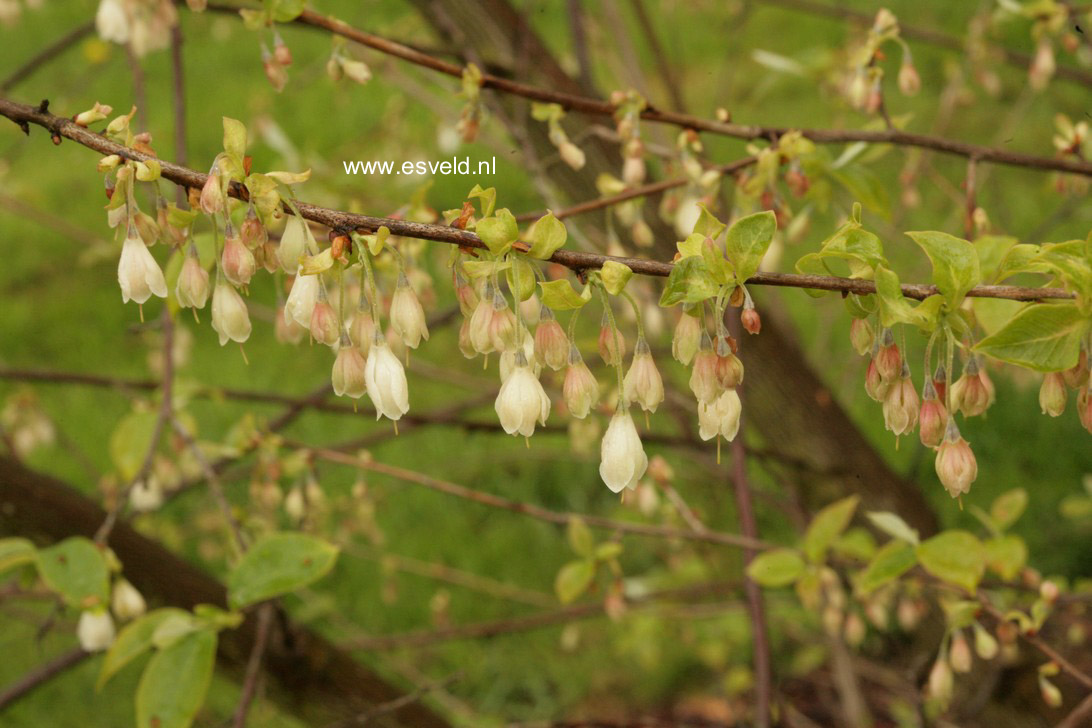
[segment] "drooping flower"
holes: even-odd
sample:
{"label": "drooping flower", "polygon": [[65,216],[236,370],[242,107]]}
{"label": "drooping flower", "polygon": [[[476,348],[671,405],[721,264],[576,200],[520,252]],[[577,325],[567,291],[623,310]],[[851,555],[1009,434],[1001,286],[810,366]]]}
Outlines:
{"label": "drooping flower", "polygon": [[971,671],[973,662],[973,658],[970,646],[966,638],[963,634],[962,630],[956,630],[952,637],[949,654],[949,662],[954,672],[963,673],[967,673]]}
{"label": "drooping flower", "polygon": [[850,340],[853,347],[861,357],[867,354],[871,351],[873,346],[874,336],[871,326],[867,319],[862,319],[854,318],[851,324],[850,333]]}
{"label": "drooping flower", "polygon": [[1078,390],[1077,401],[1078,417],[1083,427],[1092,434],[1092,395],[1090,395],[1090,388],[1092,384],[1085,384],[1082,388]]}
{"label": "drooping flower", "polygon": [[334,346],[340,340],[341,330],[338,316],[333,307],[320,293],[320,299],[315,303],[312,313],[309,328],[313,340],[328,346]]}
{"label": "drooping flower", "polygon": [[721,389],[727,389],[736,387],[743,383],[744,369],[742,362],[734,352],[733,340],[725,336],[718,336],[716,343],[716,353],[717,357],[716,368],[716,376]]}
{"label": "drooping flower", "polygon": [[120,577],[113,587],[111,604],[113,612],[119,620],[126,621],[137,618],[146,612],[146,602],[138,590],[127,580]]}
{"label": "drooping flower", "polygon": [[248,285],[256,269],[256,263],[254,255],[242,242],[240,238],[232,235],[227,235],[221,257],[222,269],[228,280],[236,286],[244,287]]}
{"label": "drooping flower", "polygon": [[953,418],[949,417],[944,440],[938,448],[935,464],[937,474],[943,485],[953,498],[969,491],[970,486],[977,477],[977,461],[967,441],[962,438]]}
{"label": "drooping flower", "polygon": [[919,399],[910,377],[909,367],[904,362],[902,376],[898,381],[891,384],[883,402],[883,411],[886,428],[897,436],[911,432],[917,423],[919,412]]}
{"label": "drooping flower", "polygon": [[353,317],[349,327],[349,336],[351,341],[360,351],[365,356],[367,356],[375,334],[376,326],[371,314],[364,308],[358,308]]}
{"label": "drooping flower", "polygon": [[133,301],[139,304],[146,302],[153,294],[162,298],[167,297],[167,288],[163,272],[138,234],[134,226],[130,225],[123,246],[118,268],[118,280],[122,292],[123,302]]}
{"label": "drooping flower", "polygon": [[741,313],[741,324],[748,333],[754,335],[760,333],[761,327],[761,318],[757,310],[753,308],[745,308]]}
{"label": "drooping flower", "polygon": [[582,358],[576,346],[572,344],[569,355],[569,365],[567,369],[563,385],[563,394],[566,405],[574,418],[584,419],[599,399],[600,391],[598,382]]}
{"label": "drooping flower", "polygon": [[297,272],[285,306],[286,321],[289,317],[306,330],[310,328],[312,315],[319,296],[320,282],[317,275],[302,275],[301,266],[297,265]]}
{"label": "drooping flower", "polygon": [[240,227],[240,238],[243,244],[249,249],[253,251],[264,246],[268,240],[268,233],[256,214],[252,204],[249,208],[246,216]]}
{"label": "drooping flower", "polygon": [[939,399],[932,381],[927,377],[922,392],[922,402],[919,415],[920,421],[919,437],[922,444],[928,447],[938,447],[943,439],[948,418],[948,414],[944,405]]}
{"label": "drooping flower", "polygon": [[96,12],[95,21],[96,30],[102,39],[108,41],[120,44],[124,44],[128,42],[130,35],[130,22],[128,16],[121,0],[102,0]]}
{"label": "drooping flower", "polygon": [[717,362],[718,358],[712,348],[711,341],[707,333],[703,332],[701,338],[701,346],[693,360],[692,373],[689,382],[690,388],[699,403],[711,403],[718,397],[722,390],[717,375]]}
{"label": "drooping flower", "polygon": [[1073,367],[1063,372],[1063,377],[1067,386],[1073,389],[1079,389],[1089,381],[1090,372],[1087,353],[1082,350],[1079,355],[1077,364]]}
{"label": "drooping flower", "polygon": [[535,356],[539,363],[549,367],[554,370],[559,370],[566,365],[569,357],[569,342],[564,330],[548,307],[542,306],[539,315],[539,322],[535,330],[534,341]]}
{"label": "drooping flower", "polygon": [[599,352],[605,364],[612,366],[623,361],[627,349],[625,339],[621,331],[610,326],[608,315],[604,313],[598,342]]}
{"label": "drooping flower", "polygon": [[616,493],[626,488],[634,488],[647,469],[648,461],[635,425],[627,407],[614,414],[601,443],[601,462],[599,470],[602,479],[609,489]]}
{"label": "drooping flower", "polygon": [[874,357],[874,361],[879,374],[884,383],[891,383],[901,375],[903,362],[899,348],[895,342],[893,334],[890,329],[884,329],[881,335],[881,346]]}
{"label": "drooping flower", "polygon": [[204,308],[209,295],[209,274],[200,264],[195,246],[191,243],[176,284],[176,297],[180,306],[198,309]]}
{"label": "drooping flower", "polygon": [[735,438],[739,430],[742,408],[741,401],[735,388],[724,390],[712,403],[699,403],[698,409],[699,427],[699,434],[702,439],[707,441],[719,436],[730,442]]}
{"label": "drooping flower", "polygon": [[202,211],[210,215],[217,213],[224,209],[224,194],[221,176],[218,163],[214,163],[208,175],[200,193],[199,204]]}
{"label": "drooping flower", "polygon": [[102,608],[82,611],[77,626],[77,635],[81,648],[88,652],[104,651],[113,643],[116,633],[113,620],[106,610]]}
{"label": "drooping flower", "polygon": [[526,356],[522,350],[515,350],[515,367],[501,386],[495,405],[495,409],[502,426],[509,435],[519,434],[525,437],[533,435],[536,423],[544,424],[549,414],[551,403],[541,384],[528,364]]}
{"label": "drooping flower", "polygon": [[301,341],[306,330],[293,318],[287,312],[286,307],[283,305],[277,309],[275,316],[275,338],[279,343],[290,344],[297,344]]}
{"label": "drooping flower", "polygon": [[397,421],[409,410],[408,393],[408,385],[403,364],[391,350],[383,334],[378,329],[365,365],[365,380],[367,392],[377,411],[377,420],[381,416]]}
{"label": "drooping flower", "polygon": [[365,373],[366,361],[360,350],[343,337],[342,344],[339,348],[333,367],[331,380],[335,396],[346,396],[357,399],[363,396],[366,392]]}
{"label": "drooping flower", "polygon": [[491,286],[487,286],[486,293],[478,304],[471,319],[469,334],[472,343],[477,353],[486,354],[495,351],[503,351],[514,343],[516,327],[515,317],[502,293]]}
{"label": "drooping flower", "polygon": [[404,273],[400,273],[395,292],[392,298],[389,315],[391,328],[401,337],[404,344],[409,347],[415,349],[419,346],[421,339],[428,340],[429,334],[423,308],[417,296]]}
{"label": "drooping flower", "polygon": [[1045,375],[1039,393],[1039,402],[1042,412],[1053,417],[1059,417],[1065,410],[1067,398],[1067,392],[1064,378],[1061,372],[1050,372]]}
{"label": "drooping flower", "polygon": [[980,366],[976,357],[970,357],[962,375],[952,386],[952,405],[954,410],[960,411],[967,417],[979,416],[993,403],[993,386],[985,372]]}
{"label": "drooping flower", "polygon": [[217,280],[212,299],[212,327],[219,335],[220,346],[224,346],[229,339],[241,343],[248,339],[252,329],[246,305],[239,293],[231,284],[222,278]]}
{"label": "drooping flower", "polygon": [[688,366],[694,358],[700,346],[703,333],[701,323],[698,317],[692,316],[684,312],[676,325],[672,342],[672,357],[685,366]]}
{"label": "drooping flower", "polygon": [[282,268],[289,273],[296,272],[300,265],[300,258],[304,253],[307,245],[309,232],[306,221],[301,217],[293,215],[288,217],[278,248],[278,255]]}
{"label": "drooping flower", "polygon": [[638,340],[635,346],[633,359],[629,369],[624,378],[623,387],[623,395],[627,403],[637,402],[644,411],[654,413],[659,405],[664,399],[664,385],[661,377],[646,341],[642,335]]}

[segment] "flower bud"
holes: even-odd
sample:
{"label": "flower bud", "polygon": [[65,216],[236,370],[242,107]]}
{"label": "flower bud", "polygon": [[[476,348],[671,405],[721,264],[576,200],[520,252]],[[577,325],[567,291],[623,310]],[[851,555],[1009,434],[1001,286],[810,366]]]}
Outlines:
{"label": "flower bud", "polygon": [[1047,414],[1053,417],[1058,417],[1064,412],[1067,398],[1067,392],[1063,375],[1058,371],[1045,374],[1039,393],[1039,403],[1043,414]]}
{"label": "flower bud", "polygon": [[867,319],[861,319],[853,318],[850,330],[850,340],[853,347],[858,354],[862,356],[867,354],[872,350],[874,337],[872,328]]}
{"label": "flower bud", "polygon": [[491,333],[492,324],[494,315],[494,299],[492,287],[487,285],[485,295],[477,304],[469,321],[469,327],[468,334],[473,347],[479,354],[487,354],[495,350]]}
{"label": "flower bud", "polygon": [[1063,700],[1062,695],[1059,689],[1042,675],[1039,675],[1039,685],[1042,699],[1049,707],[1056,708],[1061,707]]}
{"label": "flower bud", "polygon": [[947,705],[952,696],[954,685],[954,678],[951,668],[946,660],[938,658],[931,669],[928,679],[928,694],[930,698],[936,700],[943,705]]}
{"label": "flower bud", "polygon": [[921,83],[920,76],[910,57],[906,56],[899,70],[897,80],[899,89],[902,94],[906,96],[914,96],[920,91]]}
{"label": "flower bud", "polygon": [[472,316],[478,305],[480,299],[474,289],[460,272],[456,270],[454,278],[454,287],[457,300],[462,314],[466,317]]}
{"label": "flower bud", "polygon": [[880,374],[875,355],[870,360],[866,370],[865,385],[866,392],[870,398],[878,402],[883,402],[890,387],[888,383],[884,382]]}
{"label": "flower bud", "polygon": [[1086,352],[1082,350],[1079,355],[1078,363],[1073,367],[1063,372],[1063,377],[1067,386],[1073,389],[1078,389],[1085,385],[1089,380],[1089,373],[1088,356]]}
{"label": "flower bud", "polygon": [[976,622],[973,625],[975,640],[975,652],[982,660],[992,660],[997,654],[999,649],[997,640],[984,628]]}
{"label": "flower bud", "polygon": [[922,393],[923,400],[920,410],[920,427],[919,434],[921,443],[928,447],[938,447],[942,442],[946,427],[948,416],[945,406],[939,399],[933,383],[927,378]]}
{"label": "flower bud", "polygon": [[717,380],[722,389],[734,388],[743,383],[744,369],[742,362],[735,354],[731,339],[723,336],[718,336],[716,344],[716,352],[717,356],[716,369]]}
{"label": "flower bud", "polygon": [[338,343],[341,333],[338,317],[331,304],[320,296],[320,300],[314,305],[309,326],[312,339],[328,346],[333,346]]}
{"label": "flower bud", "polygon": [[299,268],[300,260],[305,251],[308,240],[308,230],[306,221],[300,217],[293,215],[288,218],[278,248],[278,257],[285,272],[294,273]]}
{"label": "flower bud", "polygon": [[274,321],[275,323],[275,337],[278,342],[284,344],[298,344],[302,339],[305,329],[293,318],[287,312],[286,307],[282,305],[277,310]]}
{"label": "flower bud", "polygon": [[886,383],[890,383],[900,376],[902,372],[902,358],[898,347],[895,343],[893,334],[890,329],[884,329],[881,336],[881,346],[875,357],[876,367],[882,380]]}
{"label": "flower bud", "polygon": [[297,272],[284,309],[286,320],[291,319],[305,329],[310,328],[312,315],[319,297],[320,283],[317,275],[303,275]]}
{"label": "flower bud", "polygon": [[398,357],[394,355],[382,334],[378,330],[365,365],[365,380],[367,392],[377,411],[377,421],[382,415],[396,421],[409,411],[408,394],[408,385],[404,368]]}
{"label": "flower bud", "polygon": [[904,363],[904,369],[902,377],[896,382],[891,384],[883,400],[883,411],[886,428],[897,436],[911,432],[917,423],[919,412],[919,398],[911,380],[908,366]]}
{"label": "flower bud", "polygon": [[541,384],[530,367],[522,350],[515,350],[515,368],[503,383],[496,399],[495,408],[501,424],[506,433],[512,435],[519,434],[525,437],[533,435],[536,422],[544,425],[549,414],[551,403]]}
{"label": "flower bud", "polygon": [[130,226],[122,250],[118,268],[118,281],[122,292],[123,302],[133,301],[139,304],[146,302],[153,294],[166,299],[167,289],[163,272],[138,234],[134,226]]}
{"label": "flower bud", "polygon": [[942,401],[946,401],[946,395],[948,380],[946,369],[943,364],[938,364],[933,376],[933,384],[938,398]]}
{"label": "flower bud", "polygon": [[959,673],[969,673],[972,667],[973,658],[969,644],[963,634],[961,630],[957,630],[953,635],[950,647],[949,660],[952,670]]}
{"label": "flower bud", "polygon": [[390,307],[390,326],[402,339],[405,345],[415,349],[419,346],[421,339],[428,340],[429,334],[423,308],[417,296],[404,273],[400,273],[396,289]]}
{"label": "flower bud", "polygon": [[146,602],[138,590],[127,580],[120,577],[115,584],[112,593],[112,610],[119,620],[126,621],[142,616],[146,610]]}
{"label": "flower bud", "polygon": [[254,255],[242,242],[238,236],[226,237],[221,259],[224,274],[231,283],[237,286],[244,287],[248,285],[256,269],[256,264]]}
{"label": "flower bud", "polygon": [[1053,47],[1049,37],[1044,36],[1038,43],[1029,71],[1029,84],[1034,91],[1041,91],[1046,87],[1056,70],[1056,62]]}
{"label": "flower bud", "polygon": [[635,347],[633,359],[623,381],[623,395],[627,403],[637,402],[644,411],[654,413],[664,398],[664,387],[661,376],[657,368],[647,343],[643,337],[639,337]]}
{"label": "flower bud", "polygon": [[345,76],[354,82],[363,85],[369,82],[372,77],[372,73],[366,63],[358,59],[343,57],[339,59],[340,69]]}
{"label": "flower bud", "polygon": [[601,443],[601,462],[599,470],[602,479],[611,491],[617,493],[626,488],[634,488],[647,469],[648,461],[634,423],[628,409],[622,409],[614,414]]}
{"label": "flower bud", "polygon": [[543,365],[547,366],[556,371],[565,366],[569,357],[569,344],[568,339],[562,327],[549,308],[542,306],[540,312],[540,319],[535,331],[534,340],[534,350],[536,359]]}
{"label": "flower bud", "polygon": [[104,40],[122,44],[129,42],[131,33],[129,17],[126,9],[121,0],[101,0],[95,16],[96,29],[100,37]]}
{"label": "flower bud", "polygon": [[969,491],[970,486],[976,478],[978,472],[976,459],[967,441],[962,438],[953,418],[949,417],[944,440],[937,450],[935,466],[938,477],[950,496],[954,498]]}
{"label": "flower bud", "polygon": [[266,230],[256,215],[253,207],[250,207],[246,217],[240,227],[240,237],[243,244],[250,250],[254,250],[265,245],[268,240],[268,235]]}
{"label": "flower bud", "polygon": [[364,375],[365,365],[365,359],[360,350],[355,346],[351,345],[344,337],[338,350],[332,370],[331,382],[335,395],[358,399],[365,394],[366,388]]}
{"label": "flower bud", "polygon": [[365,308],[358,308],[353,317],[349,327],[349,336],[353,345],[359,349],[362,355],[366,356],[374,339],[376,328],[375,323],[370,313]]}
{"label": "flower bud", "polygon": [[725,389],[712,403],[699,402],[698,410],[699,426],[699,434],[702,439],[707,441],[719,436],[730,442],[735,438],[739,430],[742,408],[740,399],[735,389]]}
{"label": "flower bud", "polygon": [[625,158],[623,163],[622,178],[627,187],[636,187],[642,184],[646,175],[646,166],[643,158],[638,156],[632,156]]}
{"label": "flower bud", "polygon": [[113,643],[116,635],[114,623],[108,612],[104,608],[95,610],[86,610],[81,613],[77,628],[77,635],[81,648],[88,652],[104,651]]}
{"label": "flower bud", "polygon": [[274,37],[273,56],[277,63],[283,66],[287,66],[292,64],[292,55],[290,50],[284,42],[279,33],[275,32]]}
{"label": "flower bud", "polygon": [[575,170],[579,170],[583,168],[586,160],[585,153],[576,145],[570,141],[566,140],[559,146],[559,153],[562,160],[570,167]]}
{"label": "flower bud", "polygon": [[631,227],[631,236],[635,245],[641,248],[651,248],[655,241],[653,232],[650,226],[642,219],[638,219]]}
{"label": "flower bud", "polygon": [[283,65],[268,51],[267,47],[263,43],[262,48],[262,57],[263,69],[270,84],[278,93],[282,91],[286,84],[288,79],[287,73]]}
{"label": "flower bud", "polygon": [[105,119],[113,110],[111,106],[101,104],[96,101],[92,109],[77,114],[74,118],[75,123],[80,126],[86,127],[93,123]]}
{"label": "flower bud", "polygon": [[474,347],[470,337],[470,319],[465,317],[459,329],[458,342],[459,348],[464,357],[468,359],[473,359],[478,353]]}
{"label": "flower bud", "polygon": [[1092,434],[1092,396],[1090,396],[1090,385],[1087,384],[1078,390],[1077,401],[1078,417],[1083,427]]}
{"label": "flower bud", "polygon": [[569,364],[565,376],[563,384],[563,394],[566,405],[573,417],[580,419],[585,418],[593,406],[597,403],[600,393],[598,382],[585,363],[576,347],[571,345],[568,360]]}
{"label": "flower bud", "polygon": [[224,194],[218,164],[214,164],[210,171],[202,188],[199,202],[201,210],[207,214],[212,215],[219,212],[224,209]]}
{"label": "flower bud", "polygon": [[218,279],[214,290],[212,302],[212,327],[219,335],[220,346],[224,346],[229,339],[241,343],[247,340],[251,332],[251,324],[245,302],[235,288],[223,279]]}
{"label": "flower bud", "polygon": [[679,319],[676,326],[672,342],[672,355],[679,362],[685,366],[690,364],[694,358],[700,346],[703,331],[699,318],[685,313]]}
{"label": "flower bud", "polygon": [[759,313],[753,308],[745,308],[741,313],[741,323],[744,329],[750,334],[754,335],[759,333],[761,329],[761,319]]}
{"label": "flower bud", "polygon": [[718,357],[711,347],[711,343],[707,333],[703,332],[701,336],[701,346],[693,360],[692,374],[689,381],[689,385],[699,404],[711,404],[723,390],[717,376],[717,369]]}
{"label": "flower bud", "polygon": [[1039,588],[1040,597],[1048,604],[1054,604],[1060,595],[1060,590],[1056,582],[1049,580],[1044,580]]}
{"label": "flower bud", "polygon": [[977,416],[985,412],[992,403],[992,383],[980,368],[976,357],[972,357],[968,362],[962,375],[953,385],[952,396],[952,406],[957,411],[961,411],[967,417]]}
{"label": "flower bud", "polygon": [[598,342],[599,352],[605,364],[611,366],[623,362],[627,349],[624,336],[619,329],[610,327],[608,316],[604,313]]}
{"label": "flower bud", "polygon": [[181,307],[200,309],[204,308],[209,294],[209,274],[200,264],[195,246],[191,243],[176,284],[176,298]]}

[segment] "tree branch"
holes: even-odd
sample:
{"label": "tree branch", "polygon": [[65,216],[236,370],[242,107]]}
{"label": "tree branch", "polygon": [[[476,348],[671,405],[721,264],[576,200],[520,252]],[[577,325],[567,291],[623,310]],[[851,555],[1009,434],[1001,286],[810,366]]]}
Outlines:
{"label": "tree branch", "polygon": [[78,664],[91,654],[77,647],[32,670],[0,691],[0,712],[38,687]]}

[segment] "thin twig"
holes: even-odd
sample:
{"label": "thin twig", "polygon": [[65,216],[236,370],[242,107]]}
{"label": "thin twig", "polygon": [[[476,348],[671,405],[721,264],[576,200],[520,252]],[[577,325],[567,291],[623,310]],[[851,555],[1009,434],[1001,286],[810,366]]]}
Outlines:
{"label": "thin twig", "polygon": [[682,95],[683,91],[683,85],[678,79],[662,45],[659,40],[656,30],[648,13],[643,0],[631,0],[630,4],[649,49],[656,63],[661,81],[665,87],[675,111],[686,111],[686,104]]}
{"label": "thin twig", "polygon": [[1092,723],[1092,693],[1081,701],[1062,721],[1057,724],[1056,728],[1081,728],[1081,726],[1086,726]]}
{"label": "thin twig", "polygon": [[34,669],[5,688],[0,693],[0,712],[38,687],[83,661],[90,654],[81,648],[77,647]]}
{"label": "thin twig", "polygon": [[14,71],[0,83],[0,93],[5,93],[29,77],[39,69],[95,30],[95,21],[90,21],[74,28],[40,51],[33,57]]}
{"label": "thin twig", "polygon": [[396,712],[407,706],[419,701],[432,692],[445,689],[461,678],[463,671],[459,670],[445,678],[423,685],[412,691],[391,701],[379,704],[360,714],[346,720],[331,724],[331,726],[363,726],[368,724],[376,718]]}
{"label": "thin twig", "polygon": [[[171,29],[172,96],[173,100],[174,124],[174,154],[176,162],[181,165],[188,164],[186,106],[184,67],[182,55],[183,37],[180,23],[176,23]],[[176,204],[181,207],[185,203],[186,193],[184,188],[178,187],[176,191]]]}
{"label": "thin twig", "polygon": [[[1034,647],[1087,689],[1092,689],[1092,677],[1075,665],[1036,634],[1027,634],[1023,630],[1019,630],[1020,637],[1030,645]],[[1008,621],[1005,615],[998,609],[983,595],[979,593],[979,600],[985,610],[999,622],[1004,622]]]}
{"label": "thin twig", "polygon": [[174,431],[190,449],[201,468],[210,490],[220,510],[234,537],[236,545],[240,552],[245,552],[247,548],[247,541],[240,524],[233,514],[215,467],[209,460],[189,431],[176,417],[171,417],[171,423]]}
{"label": "thin twig", "polygon": [[[340,231],[374,232],[384,225],[395,235],[447,243],[469,248],[486,249],[485,245],[476,234],[452,227],[350,213],[298,201],[297,205],[303,217]],[[66,119],[34,107],[0,99],[0,114],[18,123],[39,125],[58,135],[105,154],[117,154],[126,158],[142,161],[149,159],[149,155],[113,142]],[[863,295],[876,292],[875,282],[834,276],[759,272],[745,282],[750,285],[763,285],[849,292]],[[611,261],[625,265],[638,274],[663,277],[670,275],[673,263],[560,249],[548,260],[577,271],[596,269]],[[966,294],[971,297],[985,297],[1024,301],[1074,298],[1062,288],[1036,288],[996,285],[975,287]],[[208,175],[159,159],[163,178],[191,188],[202,188]],[[939,292],[935,285],[902,284],[902,292],[905,297],[922,300]],[[233,182],[228,194],[239,199],[247,199],[246,187]],[[1092,176],[1092,162],[1078,165]]]}
{"label": "thin twig", "polygon": [[261,672],[261,665],[267,645],[275,608],[272,603],[265,603],[258,609],[257,616],[256,637],[248,661],[240,700],[233,717],[233,728],[245,728],[249,709],[255,697]]}

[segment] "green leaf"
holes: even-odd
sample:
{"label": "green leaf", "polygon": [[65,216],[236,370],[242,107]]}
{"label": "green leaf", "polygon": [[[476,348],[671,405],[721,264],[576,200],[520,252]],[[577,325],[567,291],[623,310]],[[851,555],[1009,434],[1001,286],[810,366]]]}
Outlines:
{"label": "green leaf", "polygon": [[577,293],[567,279],[558,280],[539,283],[542,293],[541,299],[544,305],[553,310],[572,310],[580,308],[591,299],[591,286],[585,286],[581,293]]}
{"label": "green leaf", "polygon": [[149,662],[142,675],[136,694],[137,728],[188,728],[203,703],[212,679],[217,642],[217,634],[209,629],[192,633],[170,646],[157,652]]}
{"label": "green leaf", "polygon": [[716,295],[718,288],[707,268],[704,260],[700,257],[685,257],[674,264],[661,297],[659,306],[668,307],[681,303],[693,304],[703,301]]}
{"label": "green leaf", "polygon": [[25,564],[32,563],[36,560],[36,548],[32,542],[23,538],[13,537],[0,539],[0,575],[8,570]]}
{"label": "green leaf", "polygon": [[830,176],[846,188],[852,197],[858,200],[870,209],[878,213],[886,218],[890,218],[891,208],[890,198],[884,183],[871,169],[860,164],[851,164],[838,169],[833,169],[829,172]]}
{"label": "green leaf", "polygon": [[88,539],[83,537],[71,537],[55,545],[38,551],[37,560],[39,573],[49,589],[58,593],[68,605],[81,609],[109,603],[109,569],[102,550]]}
{"label": "green leaf", "polygon": [[1008,257],[1014,246],[1018,243],[1018,239],[1010,236],[990,235],[984,235],[975,239],[973,243],[978,256],[981,275],[983,283],[993,283],[997,281],[1002,262]]}
{"label": "green leaf", "polygon": [[384,225],[379,227],[374,235],[370,236],[366,236],[368,240],[368,247],[369,253],[373,256],[377,256],[383,249],[390,236],[390,229]]}
{"label": "green leaf", "polygon": [[567,231],[565,225],[550,212],[533,223],[527,233],[526,238],[531,247],[527,254],[534,258],[545,260],[550,258],[554,252],[564,246],[567,240]]}
{"label": "green leaf", "polygon": [[1022,309],[1004,328],[979,342],[975,348],[978,352],[1003,361],[1043,372],[1059,371],[1070,368],[1077,363],[1082,338],[1089,329],[1090,320],[1084,316],[1074,303],[1056,304],[1032,304]]}
{"label": "green leaf", "polygon": [[151,636],[151,643],[158,649],[163,649],[171,646],[184,637],[201,629],[205,626],[194,614],[180,610],[179,612],[170,614],[157,625]]}
{"label": "green leaf", "polygon": [[1085,241],[1074,240],[1063,243],[1045,244],[1034,261],[1046,265],[1049,269],[1061,278],[1064,285],[1084,299],[1087,305],[1092,297],[1092,261],[1087,258]]}
{"label": "green leaf", "polygon": [[519,301],[525,301],[535,293],[536,275],[529,262],[518,256],[512,256],[511,265],[506,272],[507,281],[511,291],[517,296]]}
{"label": "green leaf", "polygon": [[594,561],[589,559],[582,559],[567,563],[559,571],[555,580],[555,590],[560,601],[566,604],[575,600],[586,591],[594,579],[596,566]]}
{"label": "green leaf", "polygon": [[282,23],[290,22],[296,19],[303,11],[305,7],[305,0],[271,0],[271,16],[274,21]]}
{"label": "green leaf", "polygon": [[879,302],[881,323],[888,328],[900,323],[910,324],[931,332],[936,327],[940,309],[944,299],[939,295],[932,295],[916,306],[910,304],[901,291],[901,286],[897,273],[880,264],[875,270],[875,279]]}
{"label": "green leaf", "polygon": [[281,199],[276,181],[264,174],[255,173],[248,176],[244,182],[259,218],[263,223],[268,225],[272,220],[273,215],[281,207]]}
{"label": "green leaf", "polygon": [[882,243],[876,235],[861,228],[859,222],[849,221],[822,243],[820,251],[803,256],[796,264],[797,272],[822,275],[834,272],[826,267],[826,259],[844,260],[847,264],[850,277],[857,278],[870,279],[874,277],[873,269],[881,265],[886,265]]}
{"label": "green leaf", "polygon": [[677,248],[681,257],[684,258],[703,255],[703,245],[705,237],[699,233],[694,233],[689,236],[683,241],[677,242]]}
{"label": "green leaf", "polygon": [[957,309],[962,302],[966,292],[981,282],[978,254],[974,245],[967,241],[942,232],[932,231],[906,232],[926,253],[933,264],[933,281],[944,296],[951,310]]}
{"label": "green leaf", "polygon": [[199,214],[199,210],[184,210],[178,207],[173,203],[168,203],[167,212],[167,220],[169,225],[177,228],[184,229],[190,226]]}
{"label": "green leaf", "polygon": [[130,481],[138,474],[151,446],[157,419],[156,413],[149,411],[133,411],[122,418],[111,435],[109,443],[109,451],[114,464],[122,480]]}
{"label": "green leaf", "polygon": [[860,527],[855,527],[849,529],[832,544],[831,549],[834,553],[841,557],[866,561],[872,558],[877,548],[875,540],[869,531]]}
{"label": "green leaf", "polygon": [[502,208],[493,216],[483,218],[476,223],[475,231],[489,250],[495,255],[499,255],[508,251],[513,243],[518,239],[519,234],[518,225],[512,213],[506,208]]}
{"label": "green leaf", "polygon": [[987,540],[984,544],[987,565],[991,570],[999,575],[1002,579],[1009,580],[1016,578],[1027,562],[1028,553],[1026,543],[1021,537],[1010,534]]}
{"label": "green leaf", "polygon": [[606,541],[597,546],[594,553],[594,557],[601,561],[608,561],[617,558],[623,551],[623,547],[621,543],[617,541]]}
{"label": "green leaf", "polygon": [[245,554],[239,563],[230,573],[227,581],[230,607],[239,608],[296,590],[316,581],[328,573],[335,563],[338,553],[337,547],[310,535],[299,533],[275,533],[263,537]]}
{"label": "green leaf", "polygon": [[567,534],[569,543],[574,552],[583,557],[590,557],[594,554],[595,544],[594,538],[590,530],[582,518],[578,517],[574,517],[569,520]]}
{"label": "green leaf", "polygon": [[1015,244],[1005,252],[994,274],[993,281],[998,283],[1003,281],[1007,278],[1020,273],[1039,273],[1046,274],[1050,273],[1050,267],[1044,263],[1038,261],[1038,257],[1042,250],[1042,246],[1033,244]]}
{"label": "green leaf", "polygon": [[747,575],[754,581],[762,586],[774,588],[786,586],[793,583],[805,573],[806,565],[803,559],[797,551],[785,548],[780,548],[763,552],[756,556],[746,569]]}
{"label": "green leaf", "polygon": [[113,643],[105,654],[95,690],[100,690],[115,674],[146,651],[153,647],[153,635],[162,623],[168,618],[189,615],[185,611],[177,608],[162,608],[147,613],[122,628]]}
{"label": "green leaf", "polygon": [[247,141],[247,131],[245,126],[241,121],[227,117],[223,117],[223,147],[225,152],[242,171]]}
{"label": "green leaf", "polygon": [[776,217],[772,211],[765,211],[740,218],[729,227],[726,238],[726,256],[733,266],[739,283],[743,283],[757,271],[776,230]]}
{"label": "green leaf", "polygon": [[998,529],[1005,530],[1014,523],[1025,511],[1028,501],[1027,491],[1022,488],[1016,488],[1006,492],[993,501],[990,508],[990,514]]}
{"label": "green leaf", "polygon": [[892,540],[879,549],[866,568],[856,576],[856,590],[863,596],[867,595],[884,585],[896,579],[915,565],[917,561],[914,548],[902,540]]}
{"label": "green leaf", "polygon": [[920,542],[918,531],[909,526],[900,516],[891,512],[870,512],[866,514],[871,523],[878,529],[893,537],[907,542],[915,546]]}
{"label": "green leaf", "polygon": [[496,198],[496,189],[492,187],[484,189],[477,183],[467,195],[467,199],[476,198],[480,199],[481,213],[481,218],[491,217],[495,208]]}
{"label": "green leaf", "polygon": [[817,513],[809,525],[804,535],[803,550],[808,560],[814,563],[822,563],[829,548],[849,525],[859,501],[859,496],[853,495],[838,501],[825,507]]}
{"label": "green leaf", "polygon": [[629,267],[621,263],[614,261],[608,261],[603,264],[601,271],[601,279],[608,293],[617,296],[625,289],[626,285],[634,273]]}
{"label": "green leaf", "polygon": [[971,533],[961,530],[949,530],[922,542],[917,548],[917,556],[923,568],[932,575],[940,579],[962,587],[970,592],[974,593],[985,569],[986,553],[980,541]]}
{"label": "green leaf", "polygon": [[698,205],[700,212],[699,217],[695,224],[692,233],[696,234],[716,240],[719,235],[724,231],[726,225],[713,215],[704,204],[700,203]]}

